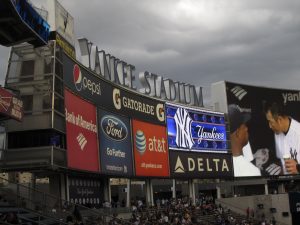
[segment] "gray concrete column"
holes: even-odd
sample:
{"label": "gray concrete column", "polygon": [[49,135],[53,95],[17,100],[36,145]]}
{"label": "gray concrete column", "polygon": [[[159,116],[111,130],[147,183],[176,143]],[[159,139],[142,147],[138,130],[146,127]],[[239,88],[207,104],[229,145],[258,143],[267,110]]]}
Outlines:
{"label": "gray concrete column", "polygon": [[176,181],[177,180],[173,179],[172,193],[172,198],[176,199]]}
{"label": "gray concrete column", "polygon": [[188,182],[189,196],[192,200],[192,203],[195,204],[195,191],[193,179],[189,179]]}
{"label": "gray concrete column", "polygon": [[155,205],[154,201],[153,188],[152,181],[150,186],[151,194],[151,201],[153,207]]}
{"label": "gray concrete column", "polygon": [[196,197],[195,184],[194,179],[191,180],[192,190],[192,204],[195,205],[196,201]]}
{"label": "gray concrete column", "polygon": [[220,199],[221,197],[221,190],[220,186],[216,186],[217,195],[217,199]]}
{"label": "gray concrete column", "polygon": [[146,189],[146,204],[149,206],[154,206],[153,193],[153,189],[152,180],[150,179],[146,179],[145,183]]}
{"label": "gray concrete column", "polygon": [[105,178],[103,179],[104,181],[104,189],[103,187],[104,191],[104,201],[106,201],[111,202],[111,198],[110,187],[110,178]]}
{"label": "gray concrete column", "polygon": [[60,174],[60,181],[61,187],[60,186],[61,197],[60,195],[61,199],[66,200],[67,198],[67,179],[65,174]]}
{"label": "gray concrete column", "polygon": [[268,189],[268,184],[266,184],[264,185],[265,189],[265,195],[268,195],[269,194]]}
{"label": "gray concrete column", "polygon": [[279,184],[278,187],[278,193],[281,194],[286,192],[285,189],[285,188],[284,184]]}
{"label": "gray concrete column", "polygon": [[70,183],[69,176],[66,176],[66,200],[69,201],[70,201],[70,196],[69,189]]}
{"label": "gray concrete column", "polygon": [[131,190],[131,180],[129,179],[127,179],[126,195],[126,207],[130,207],[131,205],[131,194],[130,196]]}
{"label": "gray concrete column", "polygon": [[108,194],[110,202],[111,202],[111,191],[110,178],[108,178]]}

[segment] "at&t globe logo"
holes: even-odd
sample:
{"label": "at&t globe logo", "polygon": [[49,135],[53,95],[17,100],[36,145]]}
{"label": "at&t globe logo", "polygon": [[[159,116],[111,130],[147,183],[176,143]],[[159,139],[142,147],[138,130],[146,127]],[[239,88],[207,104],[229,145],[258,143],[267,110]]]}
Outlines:
{"label": "at&t globe logo", "polygon": [[101,95],[101,89],[100,82],[98,82],[96,83],[95,81],[91,80],[82,74],[80,67],[76,64],[75,63],[73,70],[73,81],[77,91],[85,90],[89,91],[92,95],[94,94]]}
{"label": "at&t globe logo", "polygon": [[135,143],[137,151],[142,155],[143,155],[146,150],[146,138],[143,131],[139,130],[137,130],[135,136]]}
{"label": "at&t globe logo", "polygon": [[82,87],[82,76],[80,68],[77,64],[75,64],[73,70],[73,75],[75,87],[76,87],[77,91],[81,91]]}

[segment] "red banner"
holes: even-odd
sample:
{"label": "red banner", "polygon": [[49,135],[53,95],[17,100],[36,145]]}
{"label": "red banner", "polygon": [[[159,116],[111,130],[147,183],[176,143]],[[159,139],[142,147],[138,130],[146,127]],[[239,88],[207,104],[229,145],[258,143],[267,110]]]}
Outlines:
{"label": "red banner", "polygon": [[0,114],[4,115],[17,120],[21,121],[23,117],[23,102],[19,99],[14,96],[15,95],[5,89],[0,87]]}
{"label": "red banner", "polygon": [[164,177],[168,177],[169,175],[168,145],[167,142],[166,127],[152,124],[135,120],[132,121],[133,128],[134,150],[135,164],[136,176]]}
{"label": "red banner", "polygon": [[93,105],[74,95],[70,91],[65,90],[65,106],[66,124],[67,142],[67,146],[68,166],[72,168],[99,172],[99,163],[97,135],[96,107]]}

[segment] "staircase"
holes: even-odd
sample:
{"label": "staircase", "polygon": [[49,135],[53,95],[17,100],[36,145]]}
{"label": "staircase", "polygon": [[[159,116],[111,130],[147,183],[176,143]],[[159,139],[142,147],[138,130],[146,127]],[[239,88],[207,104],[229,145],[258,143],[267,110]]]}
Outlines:
{"label": "staircase", "polygon": [[[112,209],[108,211],[105,209],[92,209],[81,205],[77,205],[44,192],[19,184],[11,182],[3,178],[0,178],[0,219],[2,214],[13,213],[20,219],[22,225],[32,224],[37,225],[67,225],[66,220],[67,216],[73,216],[73,211],[76,206],[79,210],[83,219],[84,224],[95,224],[95,220],[99,224],[107,225],[110,220],[113,219],[112,213],[119,213]],[[128,222],[120,220],[124,225]],[[54,203],[55,207],[54,207],[49,203]],[[0,220],[0,224],[4,224],[4,222]]]}

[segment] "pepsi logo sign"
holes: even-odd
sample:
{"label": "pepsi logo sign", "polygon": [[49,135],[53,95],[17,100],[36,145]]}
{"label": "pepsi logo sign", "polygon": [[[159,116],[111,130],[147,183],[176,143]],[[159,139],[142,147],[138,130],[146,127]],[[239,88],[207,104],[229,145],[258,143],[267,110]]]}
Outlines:
{"label": "pepsi logo sign", "polygon": [[77,64],[75,64],[73,70],[73,77],[75,86],[77,90],[77,91],[81,91],[82,87],[82,76],[80,68]]}
{"label": "pepsi logo sign", "polygon": [[88,90],[92,95],[94,94],[101,95],[101,87],[100,83],[101,82],[97,83],[91,80],[82,74],[80,67],[76,64],[75,63],[73,70],[73,79],[76,90],[80,92],[82,90]]}
{"label": "pepsi logo sign", "polygon": [[105,135],[109,138],[116,141],[120,141],[125,140],[128,134],[128,130],[126,126],[121,120],[116,117],[112,116],[104,116],[101,120],[101,128]]}

